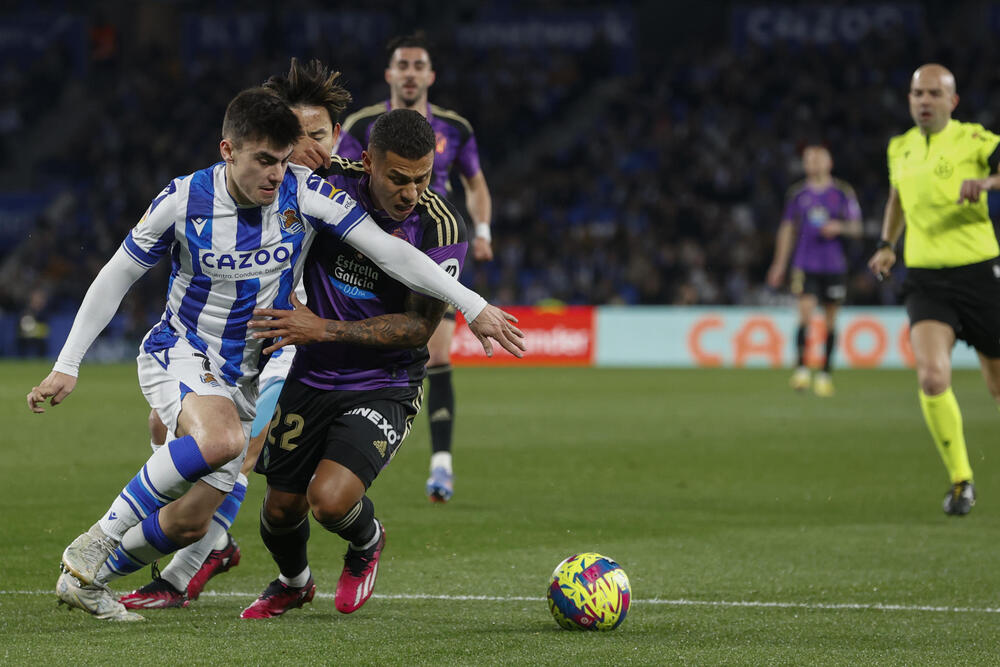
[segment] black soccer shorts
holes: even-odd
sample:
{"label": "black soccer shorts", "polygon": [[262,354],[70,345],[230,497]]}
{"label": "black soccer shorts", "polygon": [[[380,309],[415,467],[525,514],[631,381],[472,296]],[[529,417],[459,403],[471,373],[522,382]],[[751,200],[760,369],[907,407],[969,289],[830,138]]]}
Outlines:
{"label": "black soccer shorts", "polygon": [[807,272],[801,269],[794,268],[791,275],[790,291],[797,296],[808,294],[815,296],[820,301],[825,304],[837,304],[843,302],[846,297],[846,274],[840,273],[821,273]]}
{"label": "black soccer shorts", "polygon": [[294,380],[287,380],[284,385],[273,415],[267,438],[255,467],[255,471],[266,476],[270,487],[290,493],[305,493],[320,461],[327,458],[348,468],[360,478],[367,489],[400,447],[419,411],[422,398],[422,387],[387,388],[364,391],[336,391],[315,389]]}
{"label": "black soccer shorts", "polygon": [[923,320],[933,320],[945,323],[953,329],[957,338],[963,340],[987,357],[1000,359],[1000,257],[991,260],[958,267],[939,269],[909,268],[903,287],[904,302],[911,326]]}

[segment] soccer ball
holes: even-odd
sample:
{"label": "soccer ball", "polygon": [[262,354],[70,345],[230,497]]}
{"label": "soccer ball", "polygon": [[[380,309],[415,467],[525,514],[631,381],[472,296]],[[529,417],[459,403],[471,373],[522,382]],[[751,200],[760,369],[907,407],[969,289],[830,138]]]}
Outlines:
{"label": "soccer ball", "polygon": [[630,604],[630,585],[626,574],[616,562],[597,553],[584,553],[568,557],[555,568],[547,595],[550,610],[557,623],[563,628],[604,631],[616,628],[625,620]]}

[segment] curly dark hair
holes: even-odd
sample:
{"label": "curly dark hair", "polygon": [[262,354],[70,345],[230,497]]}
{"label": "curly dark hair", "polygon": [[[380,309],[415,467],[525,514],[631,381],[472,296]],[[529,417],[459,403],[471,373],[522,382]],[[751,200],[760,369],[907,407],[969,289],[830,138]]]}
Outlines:
{"label": "curly dark hair", "polygon": [[245,140],[265,140],[276,146],[288,146],[296,143],[302,133],[300,122],[287,103],[272,91],[263,87],[256,87],[241,91],[232,99],[227,107],[222,128],[222,137],[233,142],[234,147],[239,148]]}
{"label": "curly dark hair", "polygon": [[376,151],[383,156],[388,150],[405,159],[417,160],[434,151],[436,144],[435,134],[427,120],[418,112],[408,109],[394,109],[378,117],[373,126],[369,138],[369,149]]}
{"label": "curly dark hair", "polygon": [[291,107],[303,105],[324,107],[328,112],[332,123],[337,124],[341,114],[352,100],[352,96],[338,81],[341,75],[339,71],[331,71],[320,61],[315,59],[304,65],[300,64],[296,57],[292,57],[288,74],[272,76],[262,85],[285,99]]}

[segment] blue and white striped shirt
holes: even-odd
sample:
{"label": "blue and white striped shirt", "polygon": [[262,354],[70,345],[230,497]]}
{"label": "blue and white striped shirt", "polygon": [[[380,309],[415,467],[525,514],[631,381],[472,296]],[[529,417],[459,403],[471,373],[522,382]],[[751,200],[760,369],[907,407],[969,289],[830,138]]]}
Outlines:
{"label": "blue and white striped shirt", "polygon": [[330,232],[342,239],[368,216],[353,199],[304,167],[290,164],[273,203],[262,207],[239,207],[226,188],[224,162],[172,181],[156,198],[123,243],[123,249],[137,265],[150,269],[163,255],[170,255],[172,267],[164,316],[143,342],[149,352],[169,346],[176,336],[184,336],[197,349],[210,356],[230,384],[245,384],[256,379],[263,340],[250,338],[246,323],[252,319],[254,308],[291,308],[290,296],[301,277],[303,260],[317,232]]}

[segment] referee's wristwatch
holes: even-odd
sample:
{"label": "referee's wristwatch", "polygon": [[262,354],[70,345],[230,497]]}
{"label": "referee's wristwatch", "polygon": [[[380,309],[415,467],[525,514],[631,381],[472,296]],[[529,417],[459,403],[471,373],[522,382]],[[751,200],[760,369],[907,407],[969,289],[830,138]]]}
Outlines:
{"label": "referee's wristwatch", "polygon": [[879,251],[883,249],[890,249],[894,250],[894,244],[888,240],[882,239],[876,244],[876,251]]}

